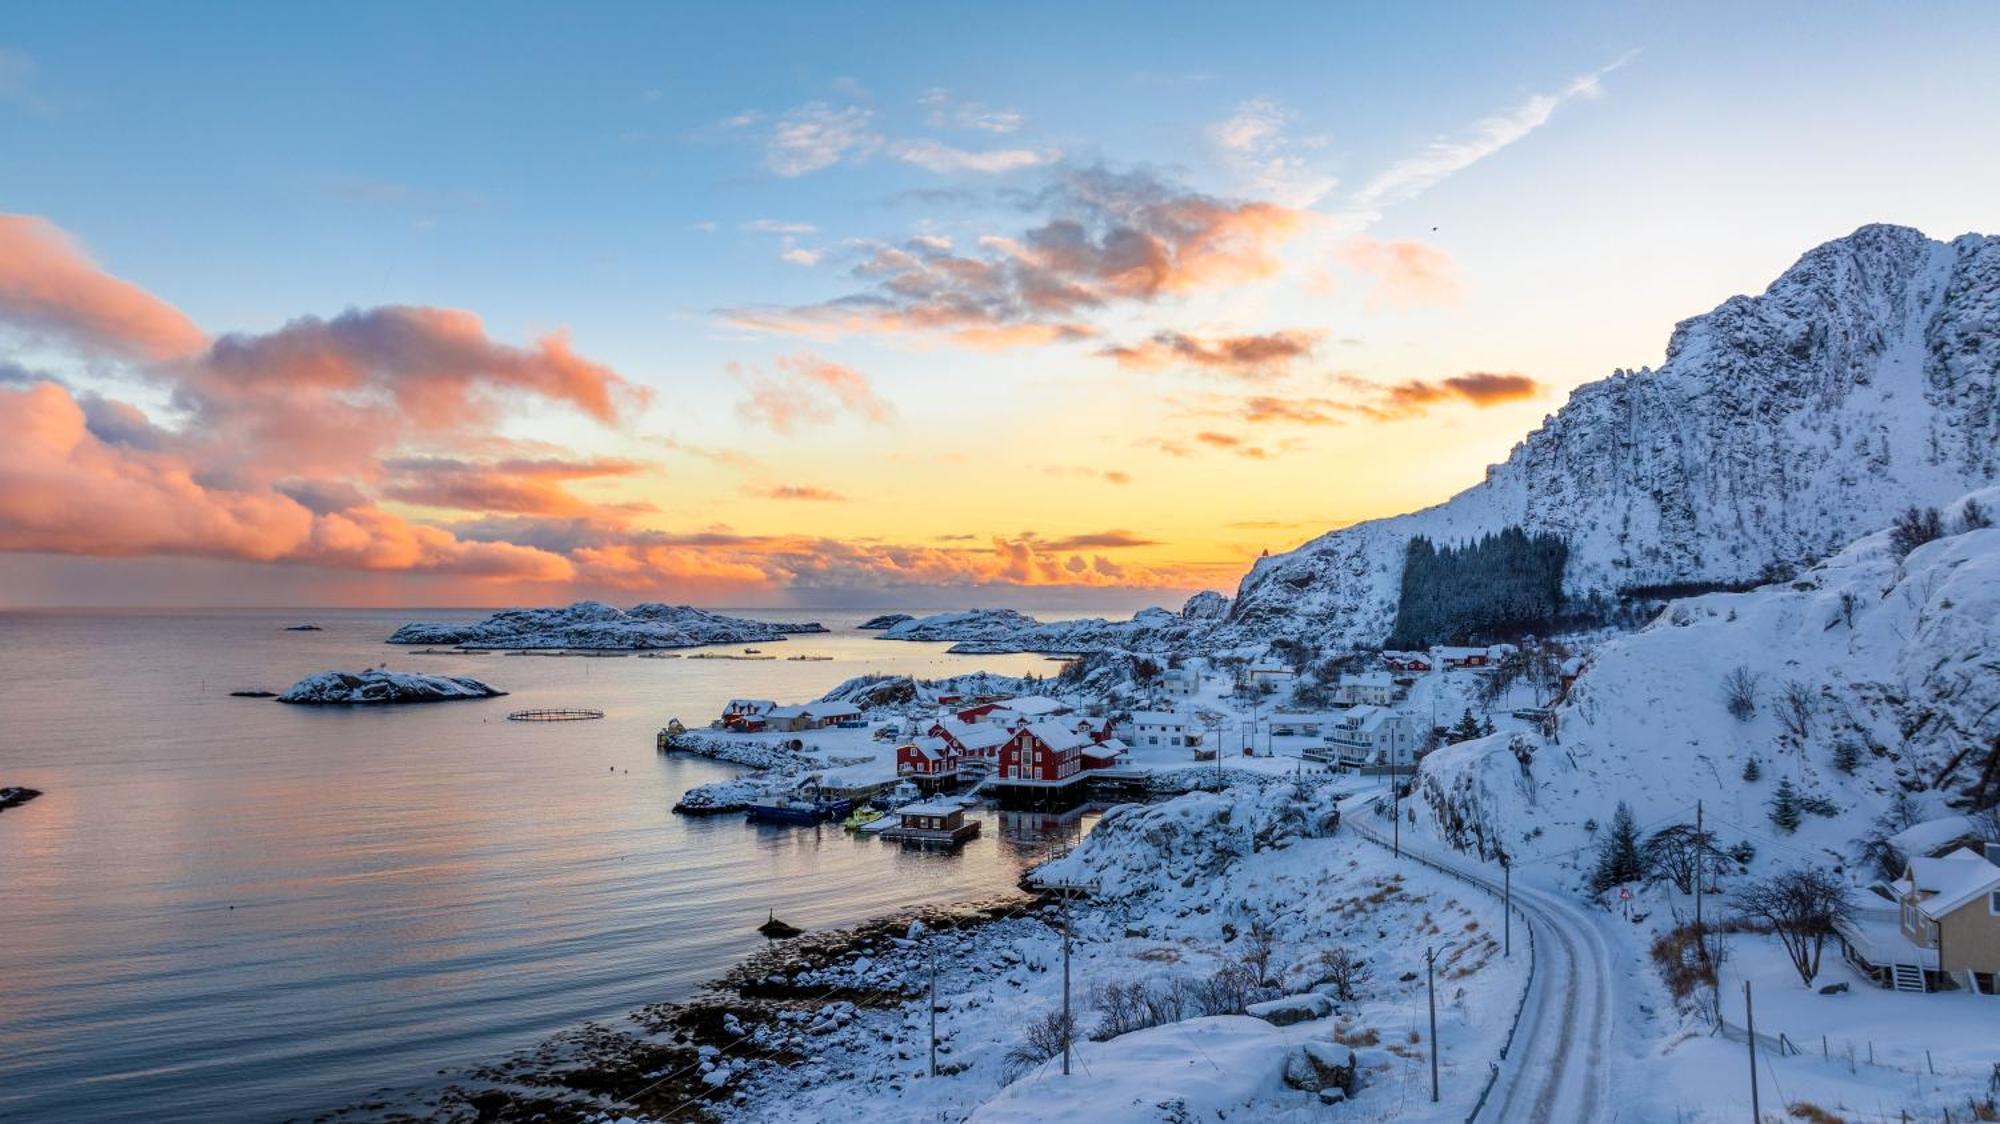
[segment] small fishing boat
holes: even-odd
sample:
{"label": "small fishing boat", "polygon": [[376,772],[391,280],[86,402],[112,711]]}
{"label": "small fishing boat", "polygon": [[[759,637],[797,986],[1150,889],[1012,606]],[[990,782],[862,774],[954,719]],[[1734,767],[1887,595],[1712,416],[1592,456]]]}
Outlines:
{"label": "small fishing boat", "polygon": [[774,796],[747,804],[745,808],[746,819],[756,822],[799,824],[816,824],[826,820],[844,818],[853,808],[853,801],[822,799],[816,783],[808,782],[794,794]]}
{"label": "small fishing boat", "polygon": [[868,825],[883,818],[886,812],[864,805],[855,809],[841,824],[844,829],[850,831],[860,831]]}

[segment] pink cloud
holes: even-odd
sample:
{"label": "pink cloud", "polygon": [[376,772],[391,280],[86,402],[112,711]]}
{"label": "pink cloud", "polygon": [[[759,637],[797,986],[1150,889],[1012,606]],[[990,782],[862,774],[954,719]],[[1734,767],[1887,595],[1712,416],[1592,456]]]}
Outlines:
{"label": "pink cloud", "polygon": [[39,217],[0,213],[0,323],[59,337],[73,345],[146,360],[165,360],[199,352],[206,344],[205,334],[181,312],[137,286],[100,271],[63,232]]}
{"label": "pink cloud", "polygon": [[804,423],[829,424],[843,411],[875,424],[885,424],[895,416],[893,408],[876,394],[868,377],[856,369],[825,359],[809,351],[776,358],[771,371],[732,363],[728,371],[744,386],[749,396],[738,405],[739,414],[747,420],[761,422],[777,432],[788,434]]}
{"label": "pink cloud", "polygon": [[1351,268],[1374,279],[1368,300],[1370,307],[1406,308],[1424,305],[1448,305],[1457,303],[1463,296],[1455,262],[1441,249],[1416,241],[1383,241],[1357,235],[1344,243],[1335,251],[1338,258]]}

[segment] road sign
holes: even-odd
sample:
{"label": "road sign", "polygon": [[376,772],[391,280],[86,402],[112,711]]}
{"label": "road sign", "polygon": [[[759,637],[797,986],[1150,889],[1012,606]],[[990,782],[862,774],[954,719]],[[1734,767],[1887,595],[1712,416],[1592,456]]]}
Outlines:
{"label": "road sign", "polygon": [[1632,899],[1633,896],[1629,888],[1621,888],[1619,898],[1624,901],[1628,901]]}

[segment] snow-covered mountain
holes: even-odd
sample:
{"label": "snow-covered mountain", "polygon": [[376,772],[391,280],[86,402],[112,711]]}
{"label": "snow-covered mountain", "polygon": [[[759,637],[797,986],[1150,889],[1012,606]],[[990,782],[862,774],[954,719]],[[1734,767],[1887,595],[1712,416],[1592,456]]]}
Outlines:
{"label": "snow-covered mountain", "polygon": [[1876,224],[1810,251],[1758,297],[1739,296],[1676,327],[1661,368],[1627,372],[1581,387],[1480,483],[1431,509],[1336,530],[1286,554],[1261,559],[1245,577],[1221,635],[1226,641],[1309,635],[1337,644],[1380,644],[1394,623],[1407,543],[1420,534],[1439,544],[1463,542],[1512,526],[1563,535],[1570,545],[1562,592],[1572,601],[1615,600],[1621,591],[1694,583],[1742,584],[1777,568],[1822,559],[1911,503],[1939,504],[2000,477],[2000,238],[1969,234],[1944,244],[1908,228]]}
{"label": "snow-covered mountain", "polygon": [[393,644],[448,644],[470,648],[661,649],[724,643],[766,642],[784,639],[787,634],[825,632],[818,623],[775,623],[721,615],[685,605],[642,603],[626,611],[595,601],[581,601],[565,607],[508,609],[478,622],[420,622],[403,625],[386,641]]}
{"label": "snow-covered mountain", "polygon": [[[1717,593],[1675,601],[1650,626],[1597,648],[1557,714],[1556,738],[1505,733],[1438,750],[1422,765],[1422,793],[1442,835],[1460,846],[1489,853],[1496,842],[1523,862],[1589,863],[1590,823],[1608,824],[1618,801],[1631,804],[1644,829],[1693,820],[1697,799],[1725,846],[1746,839],[1767,860],[1792,865],[1811,855],[1835,864],[1855,857],[1855,845],[1899,792],[1921,816],[1985,806],[2000,790],[2000,530],[1976,526],[1963,500],[1944,509],[1944,535],[1903,555],[1888,530],[1870,535],[1794,579],[1743,593]],[[1772,803],[1786,782],[1806,805],[1795,830],[1772,822]],[[1731,713],[1726,681],[1740,670],[1750,685],[1751,713]],[[2000,486],[1967,497],[1990,513],[2000,509]]]}

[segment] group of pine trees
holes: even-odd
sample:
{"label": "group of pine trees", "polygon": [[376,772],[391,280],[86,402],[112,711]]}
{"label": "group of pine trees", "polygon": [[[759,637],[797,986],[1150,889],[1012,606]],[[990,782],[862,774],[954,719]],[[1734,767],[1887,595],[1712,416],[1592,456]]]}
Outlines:
{"label": "group of pine trees", "polygon": [[1554,533],[1528,534],[1516,525],[1466,544],[1438,546],[1424,536],[1413,537],[1408,544],[1395,629],[1385,645],[1392,648],[1417,648],[1545,629],[1557,620],[1562,609],[1562,580],[1568,545]]}

